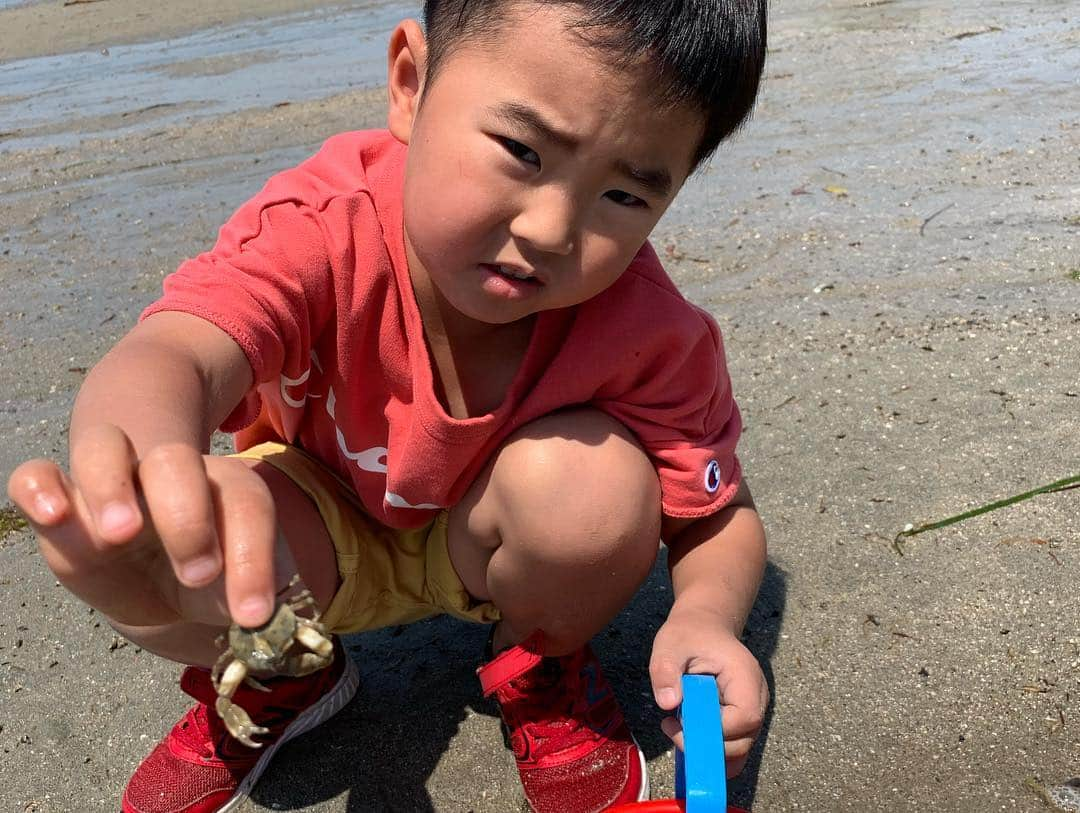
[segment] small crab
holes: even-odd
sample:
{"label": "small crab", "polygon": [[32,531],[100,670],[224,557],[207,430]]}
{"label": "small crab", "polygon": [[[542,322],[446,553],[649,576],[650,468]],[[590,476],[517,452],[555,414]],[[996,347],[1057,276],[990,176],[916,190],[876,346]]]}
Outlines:
{"label": "small crab", "polygon": [[[254,679],[278,675],[303,676],[329,666],[333,661],[333,644],[319,620],[318,609],[313,609],[311,618],[298,615],[298,611],[315,607],[315,600],[307,589],[303,589],[290,599],[280,602],[270,620],[259,628],[246,628],[233,624],[227,632],[227,647],[212,668],[211,681],[217,693],[216,710],[231,734],[240,742],[252,748],[262,747],[251,737],[267,733],[268,729],[254,724],[247,711],[232,702],[232,696],[243,682],[258,690],[271,691]],[[296,574],[280,595],[284,595],[297,585],[300,577]],[[226,636],[219,637],[219,646],[225,646]]]}

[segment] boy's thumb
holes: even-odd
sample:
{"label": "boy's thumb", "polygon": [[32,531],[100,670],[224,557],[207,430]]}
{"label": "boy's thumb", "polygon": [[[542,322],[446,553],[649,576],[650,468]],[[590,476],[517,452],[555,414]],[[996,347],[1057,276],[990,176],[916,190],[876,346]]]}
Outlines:
{"label": "boy's thumb", "polygon": [[680,701],[678,691],[674,688],[670,686],[663,686],[655,689],[654,694],[657,705],[666,711],[669,711],[677,707]]}
{"label": "boy's thumb", "polygon": [[666,711],[670,711],[676,708],[681,701],[681,678],[685,668],[685,664],[682,659],[675,657],[670,653],[655,650],[650,664],[650,673],[655,701],[660,708]]}

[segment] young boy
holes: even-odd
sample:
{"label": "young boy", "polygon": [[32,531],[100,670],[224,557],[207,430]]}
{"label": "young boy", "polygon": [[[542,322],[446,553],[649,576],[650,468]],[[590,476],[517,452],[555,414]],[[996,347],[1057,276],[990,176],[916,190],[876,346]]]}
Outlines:
{"label": "young boy", "polygon": [[[244,798],[279,746],[338,711],[356,691],[356,669],[337,643],[333,665],[304,677],[271,678],[264,693],[243,685],[232,699],[266,729],[256,750],[233,739],[214,710],[216,693],[207,669],[220,654],[214,640],[232,622],[251,628],[268,621],[278,592],[299,572],[333,633],[353,632],[445,613],[494,625],[480,683],[500,706],[530,806],[539,813],[595,811],[648,796],[645,763],[587,643],[635,593],[653,565],[660,537],[668,546],[675,602],[652,647],[650,670],[656,701],[667,712],[678,706],[682,672],[716,673],[731,769],[739,771],[761,723],[767,692],[761,669],[738,639],[764,570],[765,538],[734,452],[740,427],[716,324],[679,295],[645,239],[688,175],[749,114],[766,50],[764,0],[428,0],[425,30],[411,20],[397,26],[389,45],[389,132],[343,133],[303,164],[274,178],[224,226],[214,250],[184,263],[134,329],[94,368],[79,394],[70,423],[70,477],[48,461],[25,462],[11,477],[8,493],[31,520],[46,560],[61,581],[139,646],[187,665],[180,686],[199,701],[137,769],[122,799],[128,813],[230,811]],[[207,456],[210,435],[218,426],[237,433],[238,456]],[[667,718],[663,729],[678,741],[678,723]]]}

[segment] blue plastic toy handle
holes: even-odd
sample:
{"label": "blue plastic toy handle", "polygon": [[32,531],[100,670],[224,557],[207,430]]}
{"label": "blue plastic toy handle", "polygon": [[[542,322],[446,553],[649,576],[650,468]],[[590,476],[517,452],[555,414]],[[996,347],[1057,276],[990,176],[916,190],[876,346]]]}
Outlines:
{"label": "blue plastic toy handle", "polygon": [[683,699],[681,711],[685,751],[676,750],[675,760],[676,776],[676,795],[678,799],[685,799],[686,813],[727,813],[726,774],[720,704],[715,677],[711,675],[683,675],[682,680]]}

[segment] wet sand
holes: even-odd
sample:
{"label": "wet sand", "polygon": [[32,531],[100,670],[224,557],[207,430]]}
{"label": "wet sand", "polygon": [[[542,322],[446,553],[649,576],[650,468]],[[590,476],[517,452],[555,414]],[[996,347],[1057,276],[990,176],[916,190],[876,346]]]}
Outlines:
{"label": "wet sand", "polygon": [[117,45],[148,41],[163,41],[213,27],[267,19],[298,12],[353,5],[348,3],[334,4],[316,0],[185,0],[181,3],[148,3],[143,0],[83,0],[71,4],[50,0],[0,10],[0,30],[5,32],[0,43],[0,61],[105,48]]}
{"label": "wet sand", "polygon": [[[775,687],[766,735],[732,795],[757,811],[1045,811],[1040,788],[1080,774],[1080,540],[1076,490],[1052,494],[894,545],[896,531],[1080,472],[1080,84],[1080,39],[1069,3],[790,0],[774,8],[768,73],[756,118],[687,188],[653,240],[688,296],[713,311],[724,330],[734,383],[747,426],[740,452],[770,535],[770,571],[745,635]],[[104,0],[66,7],[54,2],[0,11],[0,438],[0,475],[32,455],[64,455],[66,416],[85,371],[127,329],[179,260],[208,246],[221,222],[273,172],[300,161],[333,131],[382,125],[382,90],[373,52],[388,4],[279,2],[147,4]],[[175,668],[133,648],[55,584],[25,530],[5,534],[0,518],[0,797],[14,811],[114,810],[127,775],[186,706]],[[473,676],[484,631],[441,620],[348,639],[364,679],[357,700],[328,725],[285,749],[244,810],[496,812],[521,809],[515,770]],[[648,758],[657,796],[671,794],[671,756],[648,695],[645,651],[670,599],[658,572],[597,644]],[[320,47],[332,34],[356,30],[356,50]]]}

